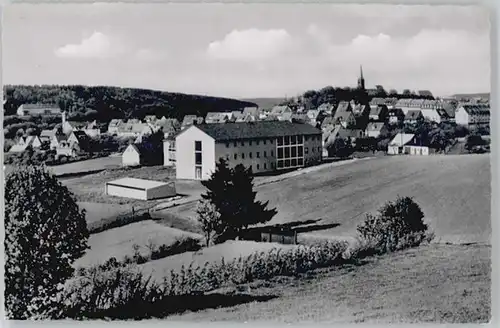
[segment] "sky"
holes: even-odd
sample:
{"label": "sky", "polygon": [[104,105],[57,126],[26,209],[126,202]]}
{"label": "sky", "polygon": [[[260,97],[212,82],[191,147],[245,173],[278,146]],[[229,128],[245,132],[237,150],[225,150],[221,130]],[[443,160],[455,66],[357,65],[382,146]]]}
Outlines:
{"label": "sky", "polygon": [[4,7],[3,18],[2,62],[3,84],[64,84],[109,85],[238,98],[295,96],[309,89],[319,89],[326,86],[356,86],[361,64],[367,89],[379,84],[388,89],[431,90],[434,95],[446,96],[457,93],[490,92],[490,31],[488,11],[479,7],[443,6],[292,4],[127,4],[92,3],[86,4],[43,5],[17,4]]}

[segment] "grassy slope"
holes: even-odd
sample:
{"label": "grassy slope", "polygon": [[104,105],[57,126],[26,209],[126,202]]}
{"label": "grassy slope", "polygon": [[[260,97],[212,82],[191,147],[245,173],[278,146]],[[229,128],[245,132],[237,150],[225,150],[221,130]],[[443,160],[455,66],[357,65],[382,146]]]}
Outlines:
{"label": "grassy slope", "polygon": [[133,256],[133,245],[136,244],[140,246],[139,252],[144,253],[148,251],[147,246],[150,240],[158,246],[165,244],[168,245],[173,243],[177,237],[188,236],[200,238],[200,235],[161,225],[153,221],[149,220],[130,224],[122,227],[112,229],[96,234],[91,235],[89,242],[90,250],[81,258],[76,261],[75,266],[85,266],[96,263],[102,263],[111,257],[115,257],[120,260],[126,255]]}
{"label": "grassy slope", "polygon": [[[258,198],[270,201],[270,206],[277,206],[278,212],[272,223],[280,223],[313,219],[321,219],[323,224],[339,223],[339,226],[328,230],[309,232],[308,235],[329,237],[333,236],[346,237],[355,233],[355,228],[368,212],[374,212],[388,200],[393,200],[399,195],[413,196],[421,206],[428,221],[435,232],[438,241],[458,243],[475,242],[489,242],[491,236],[490,215],[490,155],[407,157],[402,156],[381,158],[355,162],[347,165],[324,169],[278,182],[257,187]],[[194,217],[194,209],[192,204],[171,209],[174,215]]]}
{"label": "grassy slope", "polygon": [[220,321],[247,321],[264,320],[292,322],[327,322],[331,323],[360,322],[380,323],[385,322],[488,322],[490,315],[490,288],[491,278],[490,257],[491,249],[487,246],[432,245],[371,259],[368,264],[358,267],[333,268],[315,271],[314,279],[279,278],[280,282],[257,282],[251,285],[250,294],[278,295],[279,297],[268,302],[243,304],[234,307],[203,311],[170,317],[171,320]]}

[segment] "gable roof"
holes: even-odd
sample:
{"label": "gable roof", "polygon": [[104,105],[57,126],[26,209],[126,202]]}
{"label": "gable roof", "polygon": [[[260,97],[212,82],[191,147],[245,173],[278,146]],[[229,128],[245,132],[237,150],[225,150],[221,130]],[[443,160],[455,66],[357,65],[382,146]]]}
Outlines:
{"label": "gable roof", "polygon": [[280,105],[278,106],[274,106],[271,111],[271,114],[276,115],[280,115],[287,112],[292,112],[292,110],[289,106],[285,105]]}
{"label": "gable roof", "polygon": [[85,142],[89,139],[87,135],[84,131],[73,131],[72,133],[76,138],[78,141],[79,142]]}
{"label": "gable roof", "polygon": [[112,119],[109,124],[110,127],[116,127],[124,123],[125,122],[121,119]]}
{"label": "gable roof", "polygon": [[336,114],[335,112],[334,120],[337,121],[337,120],[346,121],[351,117],[354,115],[351,111],[340,110],[337,110]]}
{"label": "gable roof", "polygon": [[198,117],[195,115],[185,115],[182,122],[182,126],[190,125],[195,124],[201,124],[204,120],[204,118],[202,117]]}
{"label": "gable roof", "polygon": [[490,110],[489,105],[477,104],[465,104],[461,106],[465,110],[467,114],[472,115],[490,115]]}
{"label": "gable roof", "polygon": [[366,128],[367,131],[381,131],[384,127],[385,126],[383,122],[369,122]]}
{"label": "gable roof", "polygon": [[333,110],[334,106],[332,104],[328,103],[322,103],[317,109],[318,111],[322,111],[331,112]]}
{"label": "gable roof", "polygon": [[382,111],[387,109],[387,106],[385,104],[381,104],[374,107],[372,107],[371,106],[369,115],[371,116],[375,115],[379,116],[380,115]]}
{"label": "gable roof", "polygon": [[40,137],[45,137],[52,138],[56,133],[56,131],[54,130],[42,130],[40,134]]}
{"label": "gable roof", "polygon": [[389,145],[394,146],[403,146],[409,143],[415,136],[414,134],[399,133],[390,141]]}
{"label": "gable roof", "polygon": [[321,134],[320,130],[308,124],[294,123],[286,121],[258,121],[254,122],[229,123],[221,124],[202,124],[195,126],[213,138],[217,141],[225,141],[245,139],[270,138],[291,135],[312,135]]}
{"label": "gable roof", "polygon": [[405,120],[413,120],[418,118],[422,116],[422,114],[421,110],[410,110],[406,113],[405,118]]}
{"label": "gable roof", "polygon": [[349,102],[345,101],[341,101],[337,107],[337,109],[336,114],[340,112],[352,111],[351,104]]}
{"label": "gable roof", "polygon": [[321,125],[322,128],[325,128],[329,125],[335,125],[336,120],[335,120],[333,116],[329,116],[325,117]]}
{"label": "gable roof", "polygon": [[258,115],[259,109],[258,107],[245,107],[243,110],[243,114],[248,115],[246,114],[254,115]]}

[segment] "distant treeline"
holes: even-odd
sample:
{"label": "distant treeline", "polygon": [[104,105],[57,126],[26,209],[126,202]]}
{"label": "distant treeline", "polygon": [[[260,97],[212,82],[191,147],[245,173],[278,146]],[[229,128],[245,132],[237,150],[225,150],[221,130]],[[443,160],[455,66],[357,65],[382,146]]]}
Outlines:
{"label": "distant treeline", "polygon": [[254,103],[225,98],[214,97],[157,91],[142,89],[101,86],[66,85],[37,85],[33,86],[15,85],[5,85],[4,89],[5,97],[7,101],[4,105],[5,115],[14,115],[18,107],[23,104],[56,104],[63,110],[69,112],[69,119],[79,121],[96,120],[106,122],[114,118],[142,118],[146,115],[153,115],[171,117],[181,120],[184,116],[189,114],[203,116],[208,112],[217,111],[229,111],[241,109],[248,106],[255,106]]}

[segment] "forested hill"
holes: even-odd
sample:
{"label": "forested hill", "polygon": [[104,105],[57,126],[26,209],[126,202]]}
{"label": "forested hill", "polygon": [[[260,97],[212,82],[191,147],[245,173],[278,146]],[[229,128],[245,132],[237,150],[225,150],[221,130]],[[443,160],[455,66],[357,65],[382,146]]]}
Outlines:
{"label": "forested hill", "polygon": [[191,114],[203,116],[208,112],[217,111],[231,111],[241,109],[248,106],[255,106],[254,103],[232,99],[158,91],[142,89],[111,87],[107,86],[57,85],[28,86],[20,85],[6,85],[4,88],[6,101],[4,105],[5,115],[13,115],[21,104],[58,104],[61,109],[69,112],[70,119],[77,120],[83,120],[96,119],[100,121],[108,121],[114,118],[142,118],[146,115],[154,115],[170,117],[181,119],[186,115]]}

